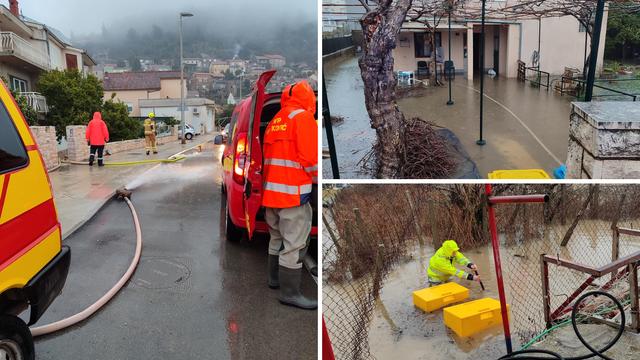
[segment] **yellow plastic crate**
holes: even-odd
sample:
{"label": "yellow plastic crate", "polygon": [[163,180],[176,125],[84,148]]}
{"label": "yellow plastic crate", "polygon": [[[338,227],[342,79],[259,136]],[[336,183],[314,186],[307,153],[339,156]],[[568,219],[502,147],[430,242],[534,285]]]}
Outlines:
{"label": "yellow plastic crate", "polygon": [[488,179],[550,179],[549,175],[543,170],[539,169],[530,169],[526,170],[498,170],[488,174]]}
{"label": "yellow plastic crate", "polygon": [[415,305],[428,312],[441,308],[447,305],[467,299],[469,296],[469,290],[466,288],[456,283],[452,282],[420,290],[413,292],[413,300]]}
{"label": "yellow plastic crate", "polygon": [[[502,317],[499,301],[491,298],[485,298],[478,300],[449,307],[444,309],[444,319],[445,325],[449,327],[461,337],[467,337],[493,325],[502,323]],[[509,306],[507,303],[507,311],[509,317]]]}

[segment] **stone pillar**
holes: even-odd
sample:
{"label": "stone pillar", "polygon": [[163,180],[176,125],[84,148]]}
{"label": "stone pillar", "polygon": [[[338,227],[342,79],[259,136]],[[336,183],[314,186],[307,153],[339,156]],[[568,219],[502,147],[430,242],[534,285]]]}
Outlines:
{"label": "stone pillar", "polygon": [[90,149],[85,138],[86,126],[80,125],[75,126],[66,126],[66,135],[68,146],[68,157],[70,161],[81,161],[89,159],[89,151]]}
{"label": "stone pillar", "polygon": [[467,79],[473,80],[474,72],[473,63],[474,59],[474,55],[473,50],[474,50],[473,43],[473,23],[468,23],[469,29],[467,29],[467,59],[463,59],[467,61]]}
{"label": "stone pillar", "polygon": [[59,164],[59,160],[57,154],[57,144],[55,128],[54,126],[31,126],[30,128],[34,138],[34,140],[37,144],[47,169],[51,169]]}
{"label": "stone pillar", "polygon": [[569,146],[565,178],[570,179],[640,179],[640,102],[610,102],[572,102],[572,112],[570,118],[570,127]]}

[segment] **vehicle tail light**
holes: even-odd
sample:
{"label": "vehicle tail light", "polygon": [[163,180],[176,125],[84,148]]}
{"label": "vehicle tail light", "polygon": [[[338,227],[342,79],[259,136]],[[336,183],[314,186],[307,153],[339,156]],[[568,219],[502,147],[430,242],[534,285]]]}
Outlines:
{"label": "vehicle tail light", "polygon": [[238,135],[238,139],[236,148],[234,165],[233,174],[233,180],[237,183],[243,185],[244,183],[244,169],[246,157],[246,143],[247,133],[243,132]]}

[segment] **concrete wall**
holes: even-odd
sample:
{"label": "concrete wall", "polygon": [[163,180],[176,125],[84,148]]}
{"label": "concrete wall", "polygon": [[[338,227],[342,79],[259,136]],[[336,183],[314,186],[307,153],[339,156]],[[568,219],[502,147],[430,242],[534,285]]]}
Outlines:
{"label": "concrete wall", "polygon": [[[159,98],[164,99],[168,97],[171,98],[181,98],[180,83],[180,78],[176,79],[161,79],[161,89],[159,93]],[[184,93],[185,99],[187,94],[186,84],[186,80],[185,78],[184,87]]]}
{"label": "concrete wall", "polygon": [[345,60],[351,57],[355,56],[355,46],[350,47],[331,54],[326,55],[322,57],[322,64],[324,70],[329,69],[339,64]]}
{"label": "concrete wall", "polygon": [[[68,157],[70,161],[83,161],[89,159],[90,149],[85,138],[86,126],[67,126],[68,152]],[[105,146],[105,151],[108,150],[113,154],[114,153],[122,152],[145,147],[145,138],[137,139],[114,142],[107,142]],[[171,141],[178,141],[178,135],[177,126],[172,126],[171,133],[170,135],[156,137],[158,144]]]}
{"label": "concrete wall", "polygon": [[[583,69],[585,49],[585,32],[579,32],[579,22],[571,16],[566,16],[561,18],[542,18],[541,23],[540,52],[540,60],[541,70],[556,75],[562,74],[565,67]],[[522,59],[529,67],[532,53],[538,49],[538,20],[533,20],[523,21]],[[602,71],[606,35],[607,17],[605,11],[598,55],[597,74]],[[590,37],[586,47],[590,49]]]}
{"label": "concrete wall", "polygon": [[104,101],[111,99],[111,94],[116,91],[116,96],[114,99],[115,101],[120,100],[126,103],[131,103],[133,106],[133,110],[129,116],[146,116],[148,113],[141,114],[140,108],[138,104],[139,99],[160,99],[160,92],[156,91],[147,93],[147,90],[125,90],[113,91],[105,90],[104,95]]}
{"label": "concrete wall", "polygon": [[632,102],[593,102],[587,103],[573,102],[570,120],[570,133],[566,175],[566,179],[640,179],[640,103]]}
{"label": "concrete wall", "polygon": [[30,126],[31,131],[37,144],[47,169],[51,169],[59,164],[56,136],[55,127],[53,126]]}

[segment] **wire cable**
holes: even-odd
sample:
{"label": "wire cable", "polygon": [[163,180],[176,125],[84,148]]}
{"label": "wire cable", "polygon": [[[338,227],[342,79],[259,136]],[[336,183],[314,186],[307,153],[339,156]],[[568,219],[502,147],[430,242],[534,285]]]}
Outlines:
{"label": "wire cable", "polygon": [[[581,343],[592,352],[585,355],[574,357],[564,357],[559,354],[552,351],[542,349],[522,350],[516,351],[498,358],[498,360],[509,359],[517,355],[537,353],[550,355],[554,357],[526,356],[518,356],[517,359],[522,360],[558,359],[567,360],[581,360],[597,356],[603,359],[610,360],[614,360],[603,353],[612,347],[620,338],[624,332],[626,321],[625,313],[623,305],[611,294],[601,291],[591,291],[581,296],[575,303],[572,312],[571,321],[574,331]],[[597,314],[610,310],[616,307],[620,310],[621,317],[619,330],[614,338],[609,343],[599,350],[594,349],[582,336],[579,331],[576,324],[576,314],[580,308],[579,304],[586,298],[593,295],[606,296],[614,302],[616,306],[596,313]],[[524,347],[527,347],[534,341],[546,333],[569,322],[569,320],[546,331],[531,342]]]}

